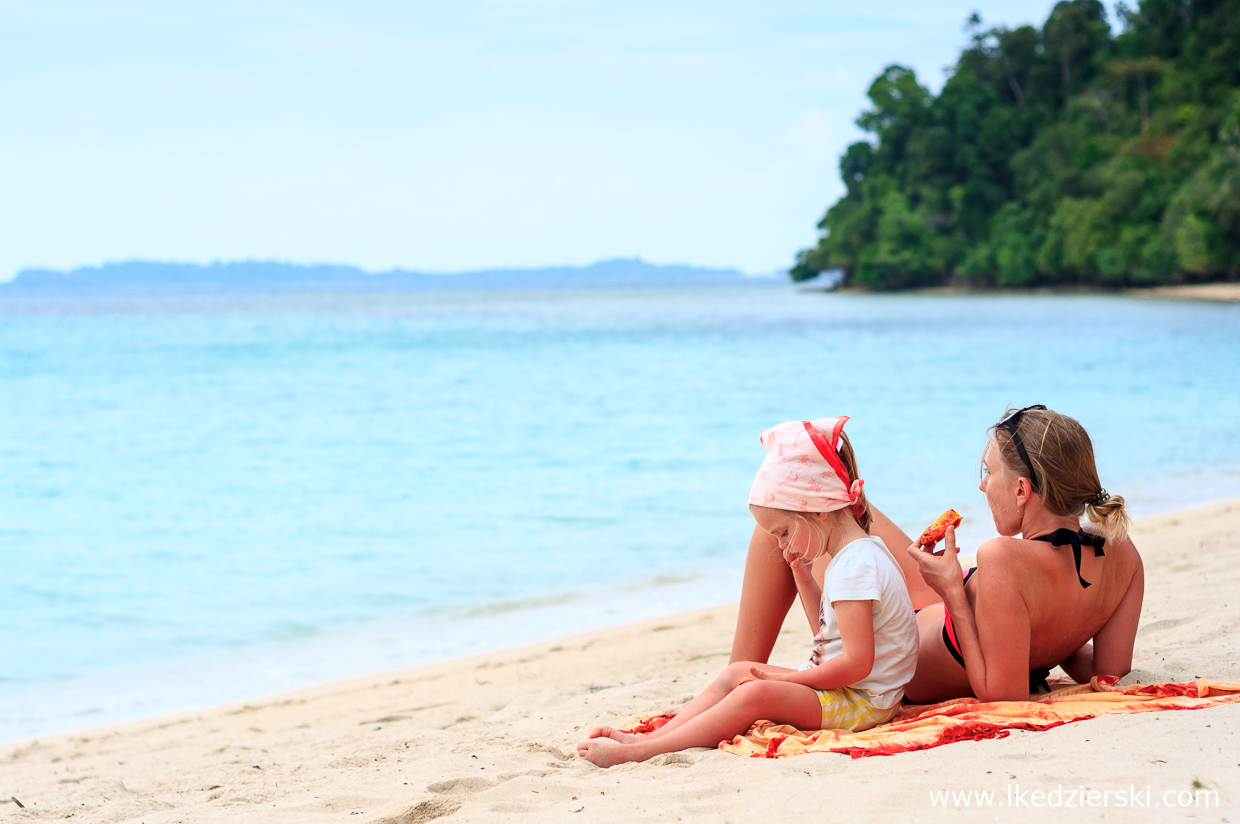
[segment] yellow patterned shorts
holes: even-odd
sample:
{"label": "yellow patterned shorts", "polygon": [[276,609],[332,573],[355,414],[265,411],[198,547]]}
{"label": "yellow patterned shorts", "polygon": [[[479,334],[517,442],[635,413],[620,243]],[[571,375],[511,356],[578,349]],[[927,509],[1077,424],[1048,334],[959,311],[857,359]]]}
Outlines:
{"label": "yellow patterned shorts", "polygon": [[896,715],[899,709],[899,703],[888,709],[881,709],[873,706],[866,694],[850,687],[828,690],[815,690],[822,708],[821,729],[837,729],[857,732],[869,729],[887,721]]}

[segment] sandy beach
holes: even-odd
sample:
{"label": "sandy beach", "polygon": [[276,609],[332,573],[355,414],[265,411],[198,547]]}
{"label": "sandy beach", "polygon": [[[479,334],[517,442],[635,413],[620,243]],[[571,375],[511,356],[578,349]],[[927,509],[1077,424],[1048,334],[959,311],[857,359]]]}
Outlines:
{"label": "sandy beach", "polygon": [[1169,286],[1130,290],[1129,293],[1135,296],[1161,299],[1194,300],[1226,302],[1240,302],[1240,284],[1234,283],[1209,283],[1177,286]]}
{"label": "sandy beach", "polygon": [[[728,605],[485,656],[332,684],[209,711],[0,746],[0,821],[77,820],[96,822],[341,822],[403,824],[433,820],[615,821],[676,820],[746,821],[829,820],[921,821],[958,820],[1045,821],[1049,810],[998,804],[1025,790],[1149,788],[1154,804],[1168,791],[1217,790],[1215,804],[1184,808],[1072,809],[1068,819],[1235,821],[1240,808],[1240,705],[1100,718],[1037,733],[1015,732],[1006,739],[956,743],[928,751],[854,760],[842,754],[817,754],[777,760],[740,758],[718,750],[697,749],[603,771],[576,758],[574,746],[594,724],[616,722],[690,697],[726,662],[737,608]],[[1240,499],[1143,519],[1133,533],[1145,561],[1147,589],[1133,672],[1122,683],[1192,680],[1198,676],[1240,681]],[[806,656],[809,632],[794,609],[771,662],[795,666]],[[939,791],[996,791],[994,808],[958,810],[963,805],[931,798]]]}
{"label": "sandy beach", "polygon": [[[1024,294],[1120,294],[1140,298],[1231,303],[1240,302],[1240,283],[1218,282],[1210,283],[1124,289],[1119,292],[1105,291],[1094,288],[1037,288],[1025,290],[1005,289],[972,289],[959,286],[945,286],[908,290],[902,294],[933,295]],[[815,287],[812,281],[799,287],[802,291],[860,295],[871,294],[876,292],[856,287]]]}

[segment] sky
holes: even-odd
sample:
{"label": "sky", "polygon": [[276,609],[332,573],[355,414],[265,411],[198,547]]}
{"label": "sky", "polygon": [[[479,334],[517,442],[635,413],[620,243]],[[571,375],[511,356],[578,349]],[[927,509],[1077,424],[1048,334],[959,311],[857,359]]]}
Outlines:
{"label": "sky", "polygon": [[621,256],[770,273],[790,266],[797,251],[816,242],[816,222],[842,191],[836,164],[846,145],[864,137],[854,123],[872,79],[891,62],[909,66],[936,92],[967,37],[963,20],[976,8],[987,25],[1041,24],[1053,2],[780,2],[776,3],[560,0],[421,2],[238,0],[169,3],[140,0],[0,1],[0,282],[27,268],[63,269],[133,259],[198,262],[256,259],[444,272],[494,267],[582,264]]}

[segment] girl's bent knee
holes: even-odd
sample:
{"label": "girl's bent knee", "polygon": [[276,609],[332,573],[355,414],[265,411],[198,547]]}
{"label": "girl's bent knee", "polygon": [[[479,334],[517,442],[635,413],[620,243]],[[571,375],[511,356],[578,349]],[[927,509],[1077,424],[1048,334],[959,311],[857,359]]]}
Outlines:
{"label": "girl's bent knee", "polygon": [[779,698],[781,685],[767,681],[756,681],[740,685],[729,697],[736,705],[745,709],[760,714],[770,708]]}
{"label": "girl's bent knee", "polygon": [[740,661],[729,664],[721,674],[719,679],[729,682],[729,686],[736,687],[743,679],[753,677],[749,669],[755,665],[754,662],[748,661]]}

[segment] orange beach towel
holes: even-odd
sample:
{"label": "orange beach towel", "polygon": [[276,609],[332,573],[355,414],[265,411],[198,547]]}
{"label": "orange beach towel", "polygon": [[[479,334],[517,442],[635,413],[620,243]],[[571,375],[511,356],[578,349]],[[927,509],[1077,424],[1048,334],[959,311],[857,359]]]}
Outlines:
{"label": "orange beach towel", "polygon": [[[806,732],[767,721],[758,721],[748,733],[720,743],[719,748],[738,755],[763,758],[778,758],[810,752],[845,752],[856,758],[928,749],[957,741],[1007,737],[1012,729],[1042,730],[1102,715],[1185,709],[1196,709],[1223,703],[1240,702],[1240,684],[1203,680],[1188,684],[1167,683],[1142,686],[1115,687],[1116,677],[1094,677],[1089,685],[1069,686],[1031,700],[985,703],[969,698],[922,706],[904,706],[892,721],[859,733],[828,730]],[[647,732],[667,722],[658,716],[640,720],[627,731]]]}

